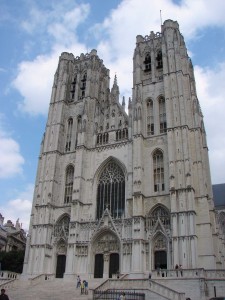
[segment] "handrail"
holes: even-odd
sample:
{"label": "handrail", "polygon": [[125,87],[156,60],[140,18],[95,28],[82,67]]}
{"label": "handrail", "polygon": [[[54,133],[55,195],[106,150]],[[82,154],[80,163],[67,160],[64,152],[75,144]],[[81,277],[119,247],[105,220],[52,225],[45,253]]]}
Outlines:
{"label": "handrail", "polygon": [[168,287],[154,281],[155,280],[141,279],[108,279],[107,281],[102,284],[97,288],[93,290],[94,293],[102,290],[119,289],[130,289],[131,286],[133,291],[134,290],[148,290],[152,292],[156,293],[169,299],[173,299],[178,300],[184,299],[184,293],[181,293],[174,290]]}

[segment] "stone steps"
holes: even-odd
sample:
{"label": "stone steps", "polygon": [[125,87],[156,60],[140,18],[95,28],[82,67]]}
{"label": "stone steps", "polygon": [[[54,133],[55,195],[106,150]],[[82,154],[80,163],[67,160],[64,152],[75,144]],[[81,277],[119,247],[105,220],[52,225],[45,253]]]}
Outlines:
{"label": "stone steps", "polygon": [[[67,299],[71,300],[75,299],[78,300],[82,300],[91,299],[91,292],[87,295],[81,295],[80,288],[76,289],[76,280],[72,281],[69,281],[61,279],[54,279],[50,280],[44,281],[34,285],[28,285],[26,281],[19,281],[12,287],[6,290],[6,294],[8,295],[10,300],[58,300]],[[101,284],[105,280],[99,279],[93,279],[88,281],[89,287],[90,290],[96,287]]]}

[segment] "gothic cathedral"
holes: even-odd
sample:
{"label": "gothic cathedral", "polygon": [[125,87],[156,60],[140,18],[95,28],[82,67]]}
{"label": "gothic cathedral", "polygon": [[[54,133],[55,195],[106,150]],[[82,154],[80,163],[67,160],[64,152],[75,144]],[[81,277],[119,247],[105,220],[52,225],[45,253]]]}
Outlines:
{"label": "gothic cathedral", "polygon": [[54,274],[58,278],[85,274],[92,278],[110,278],[117,274],[143,274],[159,268],[164,269],[173,269],[176,264],[182,265],[185,270],[197,268],[214,269],[224,268],[224,249],[218,234],[214,209],[206,137],[201,109],[197,97],[193,67],[177,22],[166,20],[161,28],[161,33],[151,32],[149,36],[137,36],[133,59],[133,82],[132,97],[129,101],[126,109],[125,99],[119,100],[119,88],[116,75],[111,90],[109,72],[95,51],[75,57],[70,53],[61,53],[54,79],[48,118],[40,152],[23,273],[29,276],[37,274]]}

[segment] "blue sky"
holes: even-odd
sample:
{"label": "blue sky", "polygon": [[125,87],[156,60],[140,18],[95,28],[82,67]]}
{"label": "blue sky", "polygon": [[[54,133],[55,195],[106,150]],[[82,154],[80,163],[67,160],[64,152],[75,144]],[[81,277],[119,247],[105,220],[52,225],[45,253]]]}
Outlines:
{"label": "blue sky", "polygon": [[72,52],[76,56],[88,52],[93,48],[97,49],[99,57],[103,59],[105,66],[110,69],[112,79],[116,72],[120,89],[120,96],[131,97],[132,79],[132,57],[137,34],[146,35],[152,30],[156,32],[160,30],[160,9],[162,13],[162,20],[168,19],[177,20],[180,26],[180,31],[184,36],[189,53],[195,68],[195,76],[200,104],[203,112],[208,141],[212,180],[213,184],[225,182],[225,136],[224,132],[225,118],[225,17],[225,0],[188,0],[184,1],[160,0],[66,0],[62,1],[58,0],[41,1],[37,0],[0,0],[0,34],[1,38],[0,59],[0,191],[0,213],[5,217],[5,221],[11,219],[14,223],[18,217],[24,228],[28,228],[31,205],[41,139],[45,129],[52,84],[60,53],[64,51]]}

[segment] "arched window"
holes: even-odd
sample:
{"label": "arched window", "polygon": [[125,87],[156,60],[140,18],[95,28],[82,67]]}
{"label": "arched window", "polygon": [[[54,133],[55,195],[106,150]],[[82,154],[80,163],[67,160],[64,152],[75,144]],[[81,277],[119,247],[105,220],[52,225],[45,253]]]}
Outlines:
{"label": "arched window", "polygon": [[150,99],[148,99],[146,105],[147,103],[147,135],[154,135],[154,122],[153,105],[153,101]]}
{"label": "arched window", "polygon": [[54,226],[54,230],[53,232],[55,233],[53,233],[55,237],[60,237],[64,238],[68,237],[69,233],[69,223],[70,221],[69,216],[65,216],[58,221],[56,223]]}
{"label": "arched window", "polygon": [[71,150],[71,146],[72,134],[73,120],[71,117],[68,121],[67,130],[66,140],[66,144],[65,151],[67,152]]}
{"label": "arched window", "polygon": [[169,229],[170,227],[170,215],[167,209],[162,206],[163,205],[159,205],[153,209],[146,218],[146,225],[147,229],[153,229],[153,228],[158,220],[160,220],[162,224],[165,228],[165,229]]}
{"label": "arched window", "polygon": [[123,172],[119,166],[115,162],[111,161],[106,166],[101,175],[98,183],[97,194],[97,219],[100,219],[103,213],[106,208],[110,211],[113,218],[121,218],[124,212],[125,204],[125,177]]}
{"label": "arched window", "polygon": [[81,86],[80,84],[81,94],[81,99],[85,97],[86,82],[87,78],[87,74],[85,72],[81,80]]}
{"label": "arched window", "polygon": [[77,79],[77,75],[75,75],[73,81],[71,83],[71,91],[70,89],[71,100],[74,100],[75,96],[76,85]]}
{"label": "arched window", "polygon": [[150,53],[147,53],[145,57],[144,63],[145,67],[144,71],[146,72],[151,71],[151,57]]}
{"label": "arched window", "polygon": [[64,202],[66,203],[70,203],[72,200],[73,184],[74,172],[74,168],[71,164],[69,167],[68,165],[66,172],[65,189]]}
{"label": "arched window", "polygon": [[160,150],[156,150],[153,155],[153,161],[154,179],[154,192],[157,192],[164,191],[165,188],[164,183],[164,167],[163,154]]}
{"label": "arched window", "polygon": [[163,133],[167,131],[166,113],[165,101],[164,97],[160,97],[159,100],[159,113],[160,129],[160,133]]}
{"label": "arched window", "polygon": [[156,60],[156,67],[157,69],[161,69],[163,67],[162,54],[161,50],[160,49],[157,53]]}

